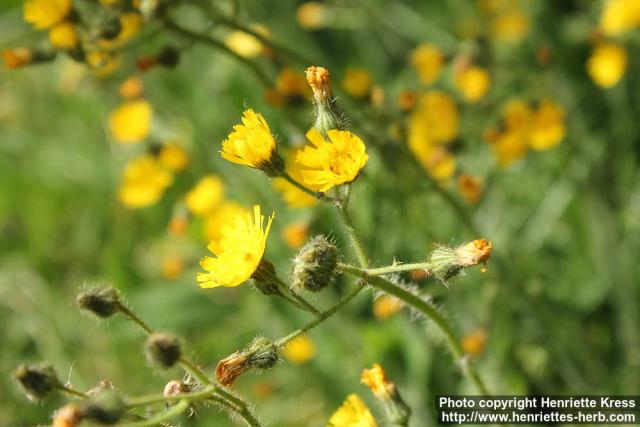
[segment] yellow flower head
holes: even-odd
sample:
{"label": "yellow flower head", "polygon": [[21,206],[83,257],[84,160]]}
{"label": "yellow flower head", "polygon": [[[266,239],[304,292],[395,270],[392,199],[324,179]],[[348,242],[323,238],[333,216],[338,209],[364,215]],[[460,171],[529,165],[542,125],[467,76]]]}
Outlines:
{"label": "yellow flower head", "polygon": [[434,143],[444,143],[449,142],[456,138],[458,134],[459,115],[457,106],[452,97],[440,91],[428,91],[420,97],[417,107],[410,117],[409,122],[409,138],[410,144],[422,144],[427,140]]}
{"label": "yellow flower head", "polygon": [[136,98],[142,95],[143,91],[143,82],[139,77],[135,76],[131,76],[121,83],[118,88],[118,94],[123,98],[127,99]]}
{"label": "yellow flower head", "polygon": [[455,84],[457,88],[461,93],[466,101],[471,102],[476,102],[483,98],[489,89],[490,88],[491,80],[489,73],[485,69],[478,66],[472,66],[456,73],[455,78]]}
{"label": "yellow flower head", "polygon": [[326,7],[323,3],[314,1],[302,3],[296,12],[296,17],[300,26],[306,29],[315,29],[322,28],[325,24],[327,20],[327,12]]}
{"label": "yellow flower head", "polygon": [[145,100],[139,99],[137,100],[125,101],[112,112],[109,117],[109,129],[115,140],[122,143],[136,143],[146,138],[150,130],[152,114],[152,106]]}
{"label": "yellow flower head", "polygon": [[512,8],[493,17],[490,23],[490,35],[493,39],[508,42],[515,42],[521,40],[527,33],[529,29],[529,18],[518,8]]}
{"label": "yellow flower head", "polygon": [[121,184],[119,189],[118,196],[121,202],[126,206],[130,208],[141,208],[149,206],[157,202],[162,197],[167,187],[173,182],[173,177],[170,173],[160,166],[156,159],[149,155],[144,155],[128,163],[124,170]]}
{"label": "yellow flower head", "polygon": [[121,63],[121,59],[120,56],[113,53],[101,50],[90,50],[86,56],[86,63],[98,77],[105,77],[114,73],[119,67]]}
{"label": "yellow flower head", "polygon": [[224,186],[222,181],[218,176],[210,175],[201,179],[185,196],[185,203],[191,212],[196,216],[204,216],[211,213],[222,202],[224,195]]}
{"label": "yellow flower head", "polygon": [[115,38],[111,39],[100,39],[99,43],[101,48],[111,50],[116,49],[122,46],[134,37],[140,30],[144,22],[142,15],[137,12],[126,12],[119,16],[120,30]]}
{"label": "yellow flower head", "polygon": [[250,211],[246,208],[234,202],[228,201],[230,202],[224,202],[221,207],[215,210],[205,218],[203,229],[205,239],[208,241],[219,240],[221,235],[221,231],[224,225],[228,223],[232,223],[236,217],[243,217],[250,214]]}
{"label": "yellow flower head", "polygon": [[309,226],[308,222],[297,222],[286,225],[282,232],[282,236],[286,244],[292,249],[296,249],[302,246],[308,238]]}
{"label": "yellow flower head", "polygon": [[[225,37],[225,43],[228,48],[239,55],[245,58],[252,58],[256,57],[262,53],[264,47],[261,41],[252,35],[242,31],[234,31]],[[254,24],[250,26],[253,30],[266,37],[269,36],[269,30],[264,26],[258,24]]]}
{"label": "yellow flower head", "polygon": [[176,255],[171,255],[163,259],[161,268],[163,277],[168,280],[174,280],[180,277],[184,269],[184,263],[181,257]]}
{"label": "yellow flower head", "polygon": [[271,176],[277,176],[282,169],[282,161],[276,151],[276,142],[264,118],[261,114],[250,109],[243,112],[242,123],[234,126],[234,131],[228,135],[227,139],[222,142],[221,156],[225,159],[234,163],[260,169]]}
{"label": "yellow flower head", "polygon": [[444,63],[444,57],[441,51],[435,45],[428,43],[422,43],[413,52],[411,58],[411,63],[416,70],[422,83],[428,85],[434,83],[438,78]]}
{"label": "yellow flower head", "polygon": [[342,82],[342,87],[347,94],[355,98],[364,98],[371,92],[372,80],[368,71],[364,69],[354,68],[350,68],[346,70],[345,76]]}
{"label": "yellow flower head", "polygon": [[307,82],[305,75],[290,67],[284,67],[279,72],[276,84],[276,90],[280,93],[290,98],[294,98],[297,97],[305,99],[310,98],[312,93],[311,89]]}
{"label": "yellow flower head", "polygon": [[483,190],[483,184],[480,178],[470,175],[460,175],[458,178],[458,191],[466,201],[472,204],[476,204],[482,196]]}
{"label": "yellow flower head", "polygon": [[52,27],[57,23],[63,20],[70,12],[72,8],[72,0],[26,0],[24,4],[23,15],[25,21],[31,24],[37,29],[47,29]]}
{"label": "yellow flower head", "polygon": [[640,2],[637,0],[607,0],[604,5],[600,18],[599,27],[603,34],[609,36],[615,36],[627,31],[631,30],[640,26]]}
{"label": "yellow flower head", "polygon": [[79,37],[75,25],[68,21],[64,21],[53,26],[49,31],[49,39],[52,46],[59,49],[73,49],[79,44]]}
{"label": "yellow flower head", "polygon": [[374,316],[378,319],[383,320],[387,318],[400,311],[404,305],[402,301],[392,296],[384,294],[375,299],[373,306],[373,312]]}
{"label": "yellow flower head", "polygon": [[32,51],[28,48],[15,48],[11,49],[6,49],[1,51],[0,54],[4,62],[5,68],[10,69],[16,69],[27,65],[31,63],[33,59],[33,55]]}
{"label": "yellow flower head", "polygon": [[282,352],[285,358],[296,364],[302,364],[306,363],[314,357],[316,353],[316,348],[314,342],[307,335],[302,335],[288,342],[285,346]]}
{"label": "yellow flower head", "polygon": [[529,145],[535,150],[543,150],[551,148],[559,144],[564,137],[566,132],[564,117],[564,111],[561,107],[549,100],[544,100],[539,105],[533,116],[529,138]]}
{"label": "yellow flower head", "polygon": [[516,161],[525,156],[528,150],[528,146],[527,135],[516,131],[508,130],[498,135],[494,144],[494,151],[498,161],[499,165],[505,167],[509,166]]}
{"label": "yellow flower head", "polygon": [[216,257],[206,257],[201,260],[200,265],[206,272],[197,273],[197,281],[200,287],[207,288],[223,286],[228,287],[238,286],[251,278],[258,268],[263,256],[267,239],[274,216],[270,216],[265,227],[265,218],[261,213],[260,206],[256,205],[253,208],[253,215],[249,214],[234,217],[231,221],[222,225],[219,239],[210,241],[208,248]]}
{"label": "yellow flower head", "polygon": [[332,415],[327,426],[328,427],[377,427],[378,425],[370,411],[360,397],[355,394],[350,394],[343,403],[341,407]]}
{"label": "yellow flower head", "polygon": [[391,400],[396,393],[395,384],[389,381],[384,370],[379,364],[375,363],[371,369],[364,369],[361,375],[361,382],[370,388],[377,398],[381,400]]}
{"label": "yellow flower head", "polygon": [[348,131],[330,130],[326,133],[330,141],[329,143],[316,129],[312,129],[305,134],[313,146],[307,146],[297,154],[296,162],[305,167],[301,172],[303,183],[310,187],[316,188],[320,191],[324,192],[335,186],[353,181],[369,159],[365,151],[365,145],[359,137]]}
{"label": "yellow flower head", "polygon": [[188,163],[188,155],[184,148],[178,144],[171,142],[162,146],[158,155],[158,158],[161,164],[172,171],[177,172],[184,170]]}
{"label": "yellow flower head", "polygon": [[484,352],[486,347],[487,339],[487,332],[482,328],[480,328],[467,335],[462,339],[461,344],[464,352],[473,356],[481,356]]}
{"label": "yellow flower head", "polygon": [[602,43],[595,48],[587,62],[587,70],[592,80],[599,86],[606,89],[615,86],[625,73],[627,67],[628,57],[626,50],[622,46],[612,43]]}

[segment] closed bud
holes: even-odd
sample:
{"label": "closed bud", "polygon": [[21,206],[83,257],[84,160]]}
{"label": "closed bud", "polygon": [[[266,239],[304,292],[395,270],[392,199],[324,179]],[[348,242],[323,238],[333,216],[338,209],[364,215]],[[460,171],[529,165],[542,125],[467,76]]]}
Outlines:
{"label": "closed bud", "polygon": [[84,403],[83,412],[86,419],[94,421],[101,424],[115,424],[121,419],[125,412],[126,406],[122,399],[116,391],[112,390],[107,390],[97,394]]}
{"label": "closed bud", "polygon": [[314,292],[320,291],[334,281],[336,274],[337,260],[338,256],[337,247],[328,239],[320,234],[304,245],[294,259],[293,278],[293,287],[299,290],[303,289]]}
{"label": "closed bud", "polygon": [[278,347],[273,341],[265,337],[256,337],[248,347],[240,351],[234,353],[220,361],[216,368],[216,376],[219,382],[224,385],[231,385],[235,380],[239,376],[251,368],[260,369],[268,369],[274,366],[278,360]]}
{"label": "closed bud", "polygon": [[32,365],[20,365],[14,372],[14,376],[29,398],[42,399],[52,392],[63,387],[62,383],[60,382],[54,369],[51,365],[43,363]]}
{"label": "closed bud", "polygon": [[390,425],[407,425],[411,414],[411,410],[403,400],[395,384],[388,379],[384,370],[379,364],[373,364],[372,369],[364,369],[361,375],[361,382],[370,388],[383,407]]}
{"label": "closed bud", "polygon": [[278,279],[276,274],[275,267],[267,260],[263,258],[260,262],[256,270],[251,277],[254,287],[260,291],[263,295],[281,295],[281,292]]}
{"label": "closed bud", "polygon": [[114,287],[108,286],[96,286],[82,292],[76,297],[76,303],[81,309],[91,313],[100,318],[109,318],[121,309],[121,302],[119,293]]}
{"label": "closed bud", "polygon": [[145,346],[145,350],[146,356],[150,364],[162,369],[168,369],[175,365],[179,360],[181,356],[181,346],[178,338],[171,334],[159,332],[155,332],[150,335],[147,340]]}
{"label": "closed bud", "polygon": [[486,262],[490,256],[493,247],[492,243],[484,239],[478,239],[458,247],[459,248],[451,248],[443,246],[437,247],[432,253],[430,259],[431,267],[430,272],[434,274],[440,280],[445,281],[454,277],[461,273],[464,268],[468,268]]}
{"label": "closed bud", "polygon": [[344,115],[333,96],[331,78],[329,71],[325,67],[310,66],[306,71],[307,80],[313,91],[316,118],[313,127],[325,136],[328,130],[335,129],[342,130],[346,128],[346,121]]}

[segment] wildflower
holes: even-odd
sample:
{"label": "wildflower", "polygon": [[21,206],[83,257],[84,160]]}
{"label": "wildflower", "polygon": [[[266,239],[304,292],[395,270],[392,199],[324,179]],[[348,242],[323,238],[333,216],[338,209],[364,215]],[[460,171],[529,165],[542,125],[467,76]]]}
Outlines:
{"label": "wildflower", "polygon": [[137,12],[127,12],[120,15],[119,18],[117,35],[112,38],[103,38],[98,41],[101,48],[109,50],[114,50],[124,45],[138,33],[143,24],[143,19],[141,14]]}
{"label": "wildflower", "polygon": [[508,42],[516,42],[522,39],[527,33],[529,29],[529,18],[519,8],[515,7],[510,10],[505,11],[496,15],[490,20],[489,29],[490,35],[493,39]]}
{"label": "wildflower", "polygon": [[226,201],[220,207],[205,217],[203,230],[206,241],[219,240],[221,236],[221,231],[225,224],[232,223],[236,217],[243,217],[250,214],[250,211],[244,207],[234,202]]}
{"label": "wildflower", "polygon": [[276,83],[276,91],[286,99],[288,103],[299,103],[311,97],[312,92],[306,80],[305,75],[290,67],[283,67],[279,72]]}
{"label": "wildflower", "polygon": [[32,25],[37,29],[41,30],[50,28],[68,16],[72,8],[72,0],[26,0],[24,4],[23,13],[24,20]]}
{"label": "wildflower", "polygon": [[256,337],[247,348],[232,354],[218,362],[216,369],[216,376],[219,382],[224,385],[230,385],[242,374],[251,368],[260,369],[268,369],[274,366],[278,360],[278,348],[271,340],[265,337]]}
{"label": "wildflower", "polygon": [[383,320],[387,318],[400,311],[405,304],[399,299],[389,295],[384,294],[376,298],[373,305],[373,313],[376,318],[380,320]]}
{"label": "wildflower", "polygon": [[435,82],[440,75],[444,62],[444,56],[438,47],[429,43],[422,43],[414,50],[411,56],[411,62],[418,74],[421,84],[429,85]]}
{"label": "wildflower", "polygon": [[53,418],[52,427],[77,427],[80,423],[84,417],[83,412],[79,406],[73,403],[70,403],[57,410]]}
{"label": "wildflower", "polygon": [[636,0],[607,0],[601,13],[600,18],[599,27],[603,34],[607,36],[616,36],[640,26],[640,3]]}
{"label": "wildflower", "polygon": [[299,24],[303,28],[312,30],[322,28],[325,24],[327,20],[327,11],[325,5],[319,2],[312,1],[306,2],[299,6],[296,13],[296,17]]}
{"label": "wildflower", "polygon": [[118,92],[120,96],[126,99],[130,99],[137,98],[142,95],[143,89],[143,84],[139,77],[135,76],[131,76],[121,83],[118,88]]}
{"label": "wildflower", "polygon": [[564,137],[566,131],[564,121],[564,110],[559,106],[549,100],[543,100],[539,105],[532,118],[532,122],[529,137],[529,144],[535,150],[543,150],[551,148],[559,144]]}
{"label": "wildflower", "polygon": [[79,43],[79,37],[75,25],[68,21],[64,21],[53,26],[49,31],[49,39],[52,46],[59,49],[73,49],[77,47]]}
{"label": "wildflower", "polygon": [[493,149],[500,166],[506,167],[525,156],[528,150],[528,143],[525,135],[515,131],[507,131],[498,135],[497,141],[495,143]]}
{"label": "wildflower", "polygon": [[110,317],[118,312],[122,309],[122,305],[120,295],[114,287],[110,286],[97,286],[88,289],[78,294],[76,298],[76,303],[80,309],[84,310],[100,318],[106,318]]}
{"label": "wildflower", "polygon": [[312,129],[305,134],[313,146],[307,146],[297,154],[296,162],[305,167],[301,172],[304,184],[315,187],[320,191],[324,192],[335,186],[353,181],[369,159],[365,151],[365,145],[359,137],[348,131],[332,130],[327,131],[329,142],[316,129]]}
{"label": "wildflower", "polygon": [[315,356],[316,352],[316,348],[314,342],[307,335],[302,335],[288,342],[283,349],[283,354],[287,359],[296,364],[305,364]]}
{"label": "wildflower", "polygon": [[487,261],[490,256],[493,247],[492,243],[484,239],[477,239],[460,247],[455,250],[456,258],[456,263],[465,268],[474,266]]}
{"label": "wildflower", "polygon": [[182,235],[186,232],[189,222],[185,211],[183,213],[181,208],[180,212],[176,213],[170,220],[167,226],[167,233],[173,236],[178,236]]}
{"label": "wildflower", "polygon": [[466,101],[473,103],[478,101],[483,98],[489,89],[491,83],[491,79],[489,73],[485,69],[478,66],[472,66],[457,72],[455,76],[455,83],[457,88],[461,93]]}
{"label": "wildflower", "polygon": [[480,328],[465,336],[462,340],[461,345],[465,353],[475,356],[481,356],[484,352],[486,347],[487,337],[486,329]]}
{"label": "wildflower", "polygon": [[[303,191],[285,179],[280,177],[274,179],[272,182],[272,186],[281,193],[282,197],[289,207],[294,208],[303,208],[312,206],[319,202],[317,198]],[[302,166],[296,162],[296,154],[294,150],[285,151],[285,170],[290,177],[299,182],[303,182],[302,173]],[[318,191],[318,187],[309,187],[311,190]]]}
{"label": "wildflower", "polygon": [[409,145],[417,145],[428,141],[439,144],[449,142],[458,136],[459,117],[458,108],[453,98],[444,92],[436,91],[428,91],[421,95],[415,110],[409,119]]}
{"label": "wildflower", "polygon": [[152,107],[145,99],[138,99],[124,102],[113,111],[111,113],[109,117],[109,129],[116,141],[123,143],[136,143],[147,137],[150,131],[152,115]]}
{"label": "wildflower", "polygon": [[111,52],[100,50],[90,50],[86,55],[85,60],[87,64],[94,72],[98,77],[105,77],[111,75],[119,68],[121,61],[119,56]]}
{"label": "wildflower", "polygon": [[63,387],[52,365],[42,363],[35,365],[20,365],[14,372],[14,377],[30,398],[41,399],[45,397],[52,392]]}
{"label": "wildflower", "polygon": [[[259,39],[252,35],[242,31],[234,31],[225,37],[225,45],[234,52],[245,58],[252,58],[256,57],[262,53],[264,48],[263,44]],[[260,34],[265,37],[269,35],[269,30],[264,26],[257,24],[252,24],[251,28]]]}
{"label": "wildflower", "polygon": [[432,266],[430,270],[437,278],[446,283],[447,280],[460,274],[464,268],[468,268],[486,262],[490,256],[493,247],[492,243],[484,239],[478,239],[456,248],[451,248],[443,246],[438,246],[432,253],[430,257],[430,262]]}
{"label": "wildflower", "polygon": [[456,159],[446,148],[431,144],[427,139],[426,143],[415,146],[410,146],[411,150],[419,162],[428,173],[434,178],[439,181],[445,181],[450,178],[455,174],[456,166]]}
{"label": "wildflower", "polygon": [[276,150],[276,142],[264,118],[261,114],[250,109],[243,112],[242,124],[234,125],[234,131],[228,135],[227,139],[223,141],[221,154],[223,158],[231,162],[259,169],[269,176],[275,176],[280,175],[284,167],[283,162]]}
{"label": "wildflower", "polygon": [[612,43],[600,43],[593,51],[587,63],[587,70],[592,80],[599,86],[606,89],[615,86],[620,80],[624,74],[627,68],[628,56],[626,51],[622,46]]}
{"label": "wildflower", "polygon": [[178,278],[182,273],[184,269],[184,263],[181,257],[175,255],[173,256],[169,256],[163,259],[162,264],[162,275],[165,279],[169,280],[173,280]]}
{"label": "wildflower", "polygon": [[265,228],[264,224],[265,218],[261,213],[260,206],[256,205],[253,209],[253,218],[250,214],[238,215],[221,227],[219,239],[210,241],[208,248],[216,257],[206,257],[201,260],[200,264],[206,272],[201,272],[196,276],[200,287],[207,288],[223,286],[228,287],[238,286],[254,276],[262,260],[267,239],[274,216],[269,217]]}
{"label": "wildflower", "polygon": [[412,91],[407,90],[403,90],[398,96],[398,104],[402,110],[406,111],[410,111],[414,108],[416,104],[418,99],[416,93]]}
{"label": "wildflower", "polygon": [[344,129],[346,125],[345,116],[341,111],[333,96],[331,76],[329,70],[323,67],[312,66],[307,68],[306,72],[306,76],[308,83],[312,90],[314,99],[315,114],[316,116],[313,128],[324,134],[331,129]]}
{"label": "wildflower", "polygon": [[171,142],[163,145],[161,148],[158,155],[158,160],[161,165],[174,172],[178,172],[184,170],[188,163],[188,156],[185,150],[178,143]]}
{"label": "wildflower", "polygon": [[118,196],[121,202],[129,208],[133,209],[151,206],[159,200],[173,180],[173,176],[161,166],[155,158],[149,155],[143,155],[128,163],[124,170],[121,184],[118,192]]}
{"label": "wildflower", "polygon": [[213,175],[209,175],[202,178],[185,196],[185,203],[191,212],[197,216],[204,216],[210,213],[222,202],[224,195],[224,186],[222,180],[218,177]]}
{"label": "wildflower", "polygon": [[346,399],[341,406],[331,417],[327,426],[328,427],[376,427],[379,426],[368,408],[361,398],[355,394],[350,394]]}
{"label": "wildflower", "polygon": [[293,283],[292,287],[300,290],[304,289],[310,291],[317,292],[332,284],[335,279],[338,255],[336,246],[328,239],[321,235],[316,237],[303,246],[294,259],[293,278]]}
{"label": "wildflower", "polygon": [[284,228],[282,232],[282,236],[286,244],[291,248],[295,249],[300,247],[306,240],[308,236],[309,224],[305,222],[298,222],[289,224]]}
{"label": "wildflower", "polygon": [[466,201],[472,204],[476,204],[482,196],[483,190],[483,185],[480,179],[477,177],[469,175],[460,175],[458,178],[458,191]]}
{"label": "wildflower", "polygon": [[354,68],[348,68],[342,81],[342,88],[347,94],[355,98],[364,98],[371,92],[372,80],[368,71],[364,69]]}
{"label": "wildflower", "polygon": [[385,410],[389,423],[393,425],[407,425],[410,414],[410,409],[403,400],[400,395],[395,384],[388,379],[384,370],[379,364],[373,364],[372,369],[364,369],[361,375],[361,382],[370,388],[376,397],[382,404]]}
{"label": "wildflower", "polygon": [[160,332],[153,332],[148,338],[145,344],[145,353],[148,361],[152,365],[162,369],[168,369],[175,365],[179,360],[181,356],[181,346],[177,337],[171,334]]}
{"label": "wildflower", "polygon": [[16,69],[31,64],[33,60],[34,56],[32,51],[28,48],[14,48],[12,49],[7,49],[3,50],[0,54],[2,57],[6,69]]}

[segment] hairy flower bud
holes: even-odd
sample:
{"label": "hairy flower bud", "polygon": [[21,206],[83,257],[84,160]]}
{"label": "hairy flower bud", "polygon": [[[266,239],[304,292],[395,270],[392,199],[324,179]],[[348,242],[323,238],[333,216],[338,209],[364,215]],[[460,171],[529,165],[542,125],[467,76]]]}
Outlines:
{"label": "hairy flower bud", "polygon": [[82,292],[76,297],[76,303],[79,307],[81,309],[91,313],[100,318],[107,318],[118,312],[121,308],[121,302],[119,293],[113,286],[96,286]]}
{"label": "hairy flower bud", "polygon": [[361,375],[361,382],[370,388],[385,410],[390,425],[407,425],[410,417],[411,411],[402,398],[395,384],[388,379],[384,370],[379,364],[373,364],[372,369],[364,369]]}
{"label": "hairy flower bud", "polygon": [[112,390],[107,390],[97,394],[84,403],[83,411],[85,418],[102,424],[115,424],[121,419],[125,412],[126,406],[122,399],[116,391]]}
{"label": "hairy flower bud", "polygon": [[338,254],[336,246],[328,239],[320,234],[304,245],[294,259],[293,278],[293,287],[299,290],[305,289],[306,290],[316,292],[321,290],[332,283],[335,279]]}
{"label": "hairy flower bud", "polygon": [[265,337],[256,337],[247,348],[234,353],[223,359],[217,364],[216,371],[216,376],[219,382],[224,385],[229,385],[233,383],[236,378],[251,368],[260,369],[268,369],[274,366],[278,360],[278,349],[275,343],[271,340]]}
{"label": "hairy flower bud", "polygon": [[29,397],[37,399],[41,399],[45,397],[50,393],[55,390],[63,387],[54,369],[50,364],[43,363],[32,365],[20,365],[14,372],[14,377]]}
{"label": "hairy flower bud", "polygon": [[345,118],[343,113],[337,104],[333,96],[331,79],[329,71],[325,67],[310,66],[306,71],[307,80],[313,92],[316,118],[313,127],[325,136],[328,130],[334,129],[343,130],[346,126]]}
{"label": "hairy flower bud", "polygon": [[438,246],[432,253],[430,257],[430,262],[432,266],[430,271],[440,280],[445,281],[454,277],[461,273],[463,269],[474,266],[487,261],[490,256],[493,247],[492,243],[484,239],[478,239],[463,245],[457,248],[451,248],[443,246]]}
{"label": "hairy flower bud", "polygon": [[147,359],[152,365],[162,369],[168,369],[175,365],[181,357],[181,346],[178,338],[171,334],[160,332],[153,332],[148,338],[145,345],[145,351]]}

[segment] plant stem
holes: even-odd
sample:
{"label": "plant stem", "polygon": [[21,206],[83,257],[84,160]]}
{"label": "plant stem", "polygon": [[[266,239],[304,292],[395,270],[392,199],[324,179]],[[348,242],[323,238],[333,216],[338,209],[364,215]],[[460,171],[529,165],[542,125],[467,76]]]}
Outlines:
{"label": "plant stem", "polygon": [[119,304],[120,311],[130,320],[137,324],[147,335],[153,334],[153,329],[130,309],[123,304]]}
{"label": "plant stem", "polygon": [[133,408],[141,406],[145,406],[157,403],[165,402],[169,402],[181,399],[186,399],[192,401],[212,397],[210,396],[216,392],[217,387],[210,385],[198,391],[187,393],[182,393],[177,396],[165,396],[162,394],[143,396],[128,399],[127,404],[128,408]]}
{"label": "plant stem", "polygon": [[191,401],[187,399],[183,399],[165,411],[162,412],[143,421],[119,424],[115,427],[146,427],[155,426],[162,423],[183,413],[190,405]]}
{"label": "plant stem", "polygon": [[327,196],[325,193],[313,191],[296,180],[292,177],[286,172],[283,172],[280,176],[296,187],[300,190],[304,192],[317,199],[329,202],[334,202],[338,199],[331,197]]}
{"label": "plant stem", "polygon": [[[344,201],[340,201],[336,203],[337,209],[341,217],[346,232],[351,242],[361,267],[367,268],[369,264],[368,258],[365,253],[363,246],[360,241],[353,226],[350,216],[347,210],[347,205]],[[347,198],[349,197],[349,193],[347,193]]]}
{"label": "plant stem", "polygon": [[[396,264],[385,267],[372,268],[364,270],[366,273],[372,276],[378,276],[393,273],[405,272],[410,271],[419,270],[423,270],[429,273],[432,267],[430,262],[424,262],[422,263],[408,263]],[[338,267],[350,267],[346,264],[338,263]]]}
{"label": "plant stem", "polygon": [[74,397],[81,399],[87,399],[89,396],[87,394],[77,390],[71,388],[67,386],[63,385],[64,386],[59,387],[59,391],[68,395]]}
{"label": "plant stem", "polygon": [[396,285],[382,277],[369,275],[367,271],[342,264],[338,267],[340,271],[353,275],[362,279],[372,286],[384,292],[394,296],[419,311],[432,321],[445,337],[450,351],[460,366],[464,374],[474,385],[482,395],[488,394],[486,387],[478,374],[466,355],[453,329],[445,317],[442,316],[434,306],[403,288]]}

